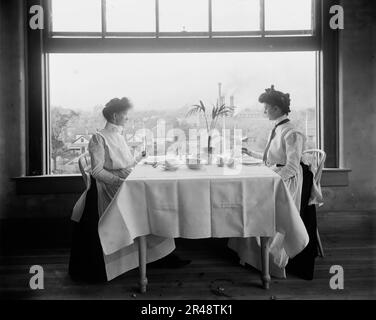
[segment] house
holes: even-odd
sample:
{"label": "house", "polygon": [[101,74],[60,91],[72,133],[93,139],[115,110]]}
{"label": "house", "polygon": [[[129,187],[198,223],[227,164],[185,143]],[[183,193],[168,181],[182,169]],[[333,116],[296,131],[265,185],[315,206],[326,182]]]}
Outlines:
{"label": "house", "polygon": [[91,136],[92,135],[76,135],[75,139],[72,143],[68,144],[68,145],[67,149],[78,153],[81,154],[83,154],[87,152],[88,150],[88,146]]}

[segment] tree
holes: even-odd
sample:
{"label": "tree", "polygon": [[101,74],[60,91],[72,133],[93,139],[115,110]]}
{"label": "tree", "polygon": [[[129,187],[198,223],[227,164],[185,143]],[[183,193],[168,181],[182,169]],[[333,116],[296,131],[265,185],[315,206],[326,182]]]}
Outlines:
{"label": "tree", "polygon": [[79,113],[69,109],[57,108],[52,108],[51,111],[51,156],[54,162],[54,168],[56,171],[57,157],[62,156],[66,151],[66,147],[63,135],[64,131],[67,127],[70,121],[75,118],[79,116]]}

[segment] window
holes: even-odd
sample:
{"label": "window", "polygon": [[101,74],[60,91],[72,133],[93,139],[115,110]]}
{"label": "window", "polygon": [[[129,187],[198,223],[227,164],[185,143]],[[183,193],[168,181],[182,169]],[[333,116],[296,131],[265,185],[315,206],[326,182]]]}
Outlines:
{"label": "window", "polygon": [[[200,99],[210,106],[216,103],[220,95],[225,104],[236,106],[234,115],[220,122],[217,127],[220,132],[224,125],[231,134],[234,129],[241,129],[244,137],[248,138],[247,147],[260,151],[264,148],[272,124],[264,118],[262,106],[256,100],[272,80],[276,87],[289,92],[292,97],[291,118],[308,137],[308,148],[316,147],[315,86],[316,52],[270,52],[268,53],[204,53],[116,54],[51,54],[49,58],[50,64],[50,107],[52,112],[60,116],[51,126],[55,129],[63,123],[61,120],[65,114],[67,121],[59,138],[60,144],[52,145],[51,169],[52,173],[78,173],[77,160],[81,154],[69,148],[78,136],[85,134],[91,135],[104,126],[105,121],[101,113],[104,104],[113,97],[129,96],[136,107],[129,114],[130,119],[126,128],[126,137],[135,152],[141,152],[144,147],[141,129],[146,128],[153,132],[155,142],[158,120],[163,119],[166,124],[166,130],[179,129],[189,138],[189,129],[204,128],[204,123],[197,122],[197,117],[185,117],[192,104],[198,104]],[[153,154],[155,150],[152,139],[148,139],[146,144],[149,154]],[[218,139],[215,151],[220,151],[222,147]],[[184,143],[183,139],[178,143]]]}
{"label": "window", "polygon": [[107,21],[106,30],[109,32],[155,32],[156,23],[155,14],[155,0],[107,0],[106,11],[106,23]]}
{"label": "window", "polygon": [[197,0],[159,0],[159,23],[160,32],[203,32],[208,31],[208,5],[207,1]]}
{"label": "window", "polygon": [[[286,0],[282,1],[278,0],[265,0],[265,29],[272,31],[301,30],[305,30],[309,33],[312,29],[312,2],[309,0]],[[285,17],[282,19],[279,17]]]}
{"label": "window", "polygon": [[202,37],[288,35],[300,35],[304,34],[313,35],[315,30],[313,24],[315,11],[313,4],[316,0],[66,0],[50,0],[52,36],[57,37],[89,36],[112,37]]}
{"label": "window", "polygon": [[51,0],[51,9],[53,18],[52,21],[52,32],[101,32],[101,0]]}
{"label": "window", "polygon": [[252,0],[248,1],[244,0],[240,0],[232,1],[230,6],[228,0],[216,0],[212,2],[212,11],[213,31],[253,31],[260,30],[260,0]]}
{"label": "window", "polygon": [[[321,146],[322,128],[328,124],[320,125],[322,112],[317,101],[321,102],[322,61],[320,56],[322,39],[319,20],[321,7],[321,0],[199,0],[195,1],[171,0],[111,0],[93,1],[75,0],[71,6],[66,6],[67,0],[46,0],[45,4],[51,15],[50,27],[39,46],[35,44],[36,35],[29,30],[29,42],[36,52],[40,50],[45,68],[38,68],[37,57],[30,57],[34,62],[31,74],[39,74],[42,83],[29,83],[29,92],[35,94],[30,102],[31,109],[43,105],[45,109],[33,114],[34,120],[30,130],[41,135],[45,142],[41,144],[31,144],[29,151],[33,160],[28,173],[58,174],[78,172],[74,163],[79,155],[86,152],[90,135],[103,126],[104,122],[101,112],[103,104],[115,96],[130,96],[136,107],[127,128],[135,153],[140,147],[140,137],[132,134],[142,127],[154,128],[158,117],[165,117],[170,127],[188,128],[200,125],[200,120],[189,119],[184,116],[189,106],[201,99],[210,104],[224,97],[226,102],[237,107],[235,115],[219,124],[218,128],[242,128],[249,144],[260,151],[265,141],[269,123],[260,119],[262,111],[257,101],[258,96],[264,89],[272,84],[283,91],[291,92],[292,100],[292,118],[307,135],[310,147]],[[87,137],[75,147],[73,142],[76,134]],[[57,128],[56,117],[67,119],[63,128]],[[289,15],[299,13],[297,19],[289,19]],[[67,19],[73,14],[81,18]],[[44,125],[35,125],[37,118]],[[221,94],[218,86],[221,82]],[[262,127],[256,129],[256,123]],[[246,128],[246,123],[253,125]]]}

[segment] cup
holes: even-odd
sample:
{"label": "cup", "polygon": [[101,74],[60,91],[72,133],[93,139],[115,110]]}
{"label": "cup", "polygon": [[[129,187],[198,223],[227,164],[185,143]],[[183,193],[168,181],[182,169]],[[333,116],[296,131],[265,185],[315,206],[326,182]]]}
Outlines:
{"label": "cup", "polygon": [[217,166],[219,167],[223,167],[225,163],[224,160],[224,158],[222,157],[218,157],[217,160]]}
{"label": "cup", "polygon": [[230,158],[227,163],[227,166],[230,168],[234,168],[235,166],[235,159],[234,158]]}

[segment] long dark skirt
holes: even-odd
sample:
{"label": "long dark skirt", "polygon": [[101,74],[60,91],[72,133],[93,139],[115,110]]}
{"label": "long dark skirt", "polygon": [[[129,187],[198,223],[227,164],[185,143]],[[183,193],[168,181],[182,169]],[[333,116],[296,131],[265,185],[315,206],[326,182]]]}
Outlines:
{"label": "long dark skirt", "polygon": [[99,220],[98,211],[98,205],[97,201],[98,197],[95,178],[91,177],[91,186],[87,194],[83,214],[79,222],[73,222],[73,235],[71,247],[71,251],[69,265],[69,273],[72,279],[80,281],[95,282],[102,282],[107,281],[103,252],[100,241],[98,231],[98,224]]}
{"label": "long dark skirt", "polygon": [[318,254],[318,249],[316,227],[317,229],[316,210],[315,205],[308,205],[313,182],[313,175],[308,166],[301,163],[303,170],[303,181],[300,214],[309,236],[309,242],[304,250],[292,259],[290,259],[286,268],[287,272],[293,274],[306,280],[312,280],[314,276],[314,271],[315,259]]}

